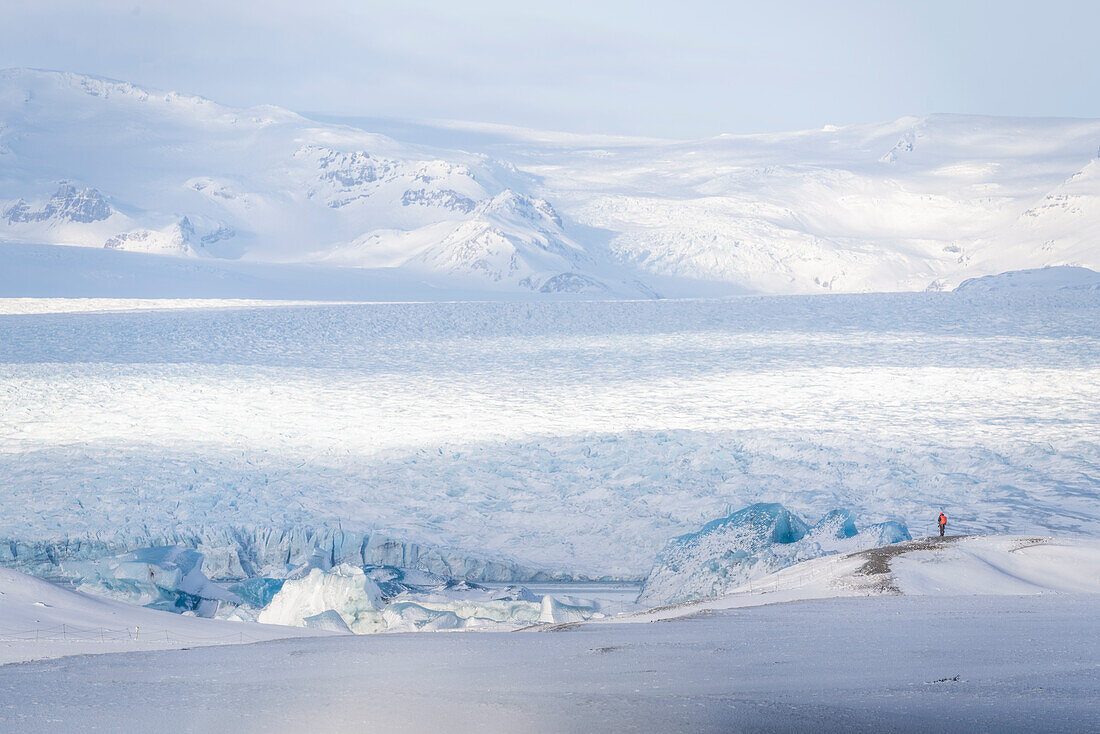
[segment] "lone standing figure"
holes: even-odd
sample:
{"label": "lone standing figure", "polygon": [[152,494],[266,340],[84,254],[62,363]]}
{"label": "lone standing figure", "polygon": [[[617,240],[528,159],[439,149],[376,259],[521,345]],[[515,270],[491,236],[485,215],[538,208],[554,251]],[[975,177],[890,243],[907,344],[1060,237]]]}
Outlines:
{"label": "lone standing figure", "polygon": [[941,512],[938,518],[939,534],[942,538],[945,534],[945,530],[947,523],[947,518],[945,514]]}

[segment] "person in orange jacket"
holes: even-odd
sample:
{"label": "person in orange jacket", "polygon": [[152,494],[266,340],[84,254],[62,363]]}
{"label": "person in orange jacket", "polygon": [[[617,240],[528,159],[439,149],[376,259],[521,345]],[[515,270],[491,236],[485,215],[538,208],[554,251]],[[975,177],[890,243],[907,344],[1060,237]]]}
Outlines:
{"label": "person in orange jacket", "polygon": [[939,534],[942,538],[944,536],[947,523],[947,518],[945,514],[941,511],[938,518]]}

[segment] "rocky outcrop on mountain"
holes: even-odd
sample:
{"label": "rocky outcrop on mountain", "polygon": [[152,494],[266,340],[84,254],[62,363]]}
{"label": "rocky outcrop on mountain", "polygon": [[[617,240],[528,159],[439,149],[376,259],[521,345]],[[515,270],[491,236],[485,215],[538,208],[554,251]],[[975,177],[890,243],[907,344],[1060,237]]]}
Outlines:
{"label": "rocky outcrop on mountain", "polygon": [[344,151],[320,145],[305,145],[295,152],[294,159],[313,168],[318,192],[322,194],[330,208],[341,209],[359,201],[377,199],[388,205],[415,206],[438,209],[444,218],[455,212],[466,214],[474,209],[478,201],[488,194],[470,167],[441,160],[398,160],[361,150]]}
{"label": "rocky outcrop on mountain", "polygon": [[600,279],[580,273],[591,270],[595,264],[591,256],[564,232],[560,218],[548,202],[509,189],[477,206],[470,219],[461,223],[438,243],[417,256],[413,262],[423,266],[474,275],[494,283],[513,282],[524,288],[545,293],[566,292],[607,291],[607,287]]}
{"label": "rocky outcrop on mountain", "polygon": [[33,209],[24,199],[20,199],[6,210],[3,216],[10,224],[52,221],[80,223],[91,223],[104,220],[110,217],[113,211],[106,197],[98,190],[94,188],[77,189],[73,184],[63,183],[41,209]]}
{"label": "rocky outcrop on mountain", "polygon": [[194,228],[185,217],[183,220],[162,230],[139,229],[110,237],[104,243],[105,249],[122,250],[155,254],[185,256],[193,254],[191,243],[195,238]]}
{"label": "rocky outcrop on mountain", "polygon": [[423,189],[406,190],[402,196],[402,206],[416,205],[432,207],[439,207],[453,211],[467,213],[473,210],[476,205],[473,200],[449,189],[430,191]]}

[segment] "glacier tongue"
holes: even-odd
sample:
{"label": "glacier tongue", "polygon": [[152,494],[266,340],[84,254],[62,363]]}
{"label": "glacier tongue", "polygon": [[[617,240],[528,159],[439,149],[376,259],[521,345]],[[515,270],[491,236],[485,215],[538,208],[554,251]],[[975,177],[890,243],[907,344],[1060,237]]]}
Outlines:
{"label": "glacier tongue", "polygon": [[758,503],[705,525],[699,531],[673,538],[659,554],[638,598],[638,603],[651,606],[719,596],[754,579],[799,562],[825,555],[909,540],[910,535],[905,525],[893,521],[869,526],[864,533],[859,533],[850,510],[832,510],[811,527],[781,504]]}

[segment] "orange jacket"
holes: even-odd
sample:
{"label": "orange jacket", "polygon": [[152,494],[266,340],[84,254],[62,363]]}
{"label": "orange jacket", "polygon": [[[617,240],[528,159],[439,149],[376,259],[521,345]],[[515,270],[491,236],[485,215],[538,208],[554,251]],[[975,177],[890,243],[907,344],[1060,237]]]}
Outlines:
{"label": "orange jacket", "polygon": [[940,525],[946,525],[947,523],[947,518],[945,514],[941,513],[940,513],[938,521]]}

